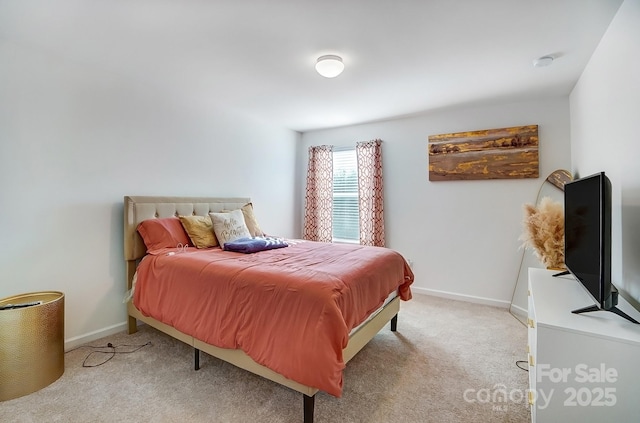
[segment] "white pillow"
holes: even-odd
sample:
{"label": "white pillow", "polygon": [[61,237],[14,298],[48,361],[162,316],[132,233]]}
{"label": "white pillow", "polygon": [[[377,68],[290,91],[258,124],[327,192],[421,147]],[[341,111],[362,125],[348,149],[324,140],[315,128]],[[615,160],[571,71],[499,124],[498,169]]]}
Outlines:
{"label": "white pillow", "polygon": [[251,236],[244,219],[244,213],[239,209],[228,212],[209,212],[213,224],[213,228],[219,244],[223,247],[226,242],[230,242],[240,238],[250,238]]}

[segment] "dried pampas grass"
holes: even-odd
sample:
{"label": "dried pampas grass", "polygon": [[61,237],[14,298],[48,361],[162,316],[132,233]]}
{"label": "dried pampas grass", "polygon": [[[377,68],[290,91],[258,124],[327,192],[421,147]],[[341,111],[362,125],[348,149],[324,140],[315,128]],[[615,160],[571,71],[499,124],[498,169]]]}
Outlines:
{"label": "dried pampas grass", "polygon": [[520,238],[523,242],[523,246],[528,246],[533,248],[536,255],[547,268],[560,269],[565,269],[564,258],[564,211],[562,203],[554,201],[549,197],[543,197],[537,207],[530,204],[524,204],[524,219],[523,223],[524,231]]}

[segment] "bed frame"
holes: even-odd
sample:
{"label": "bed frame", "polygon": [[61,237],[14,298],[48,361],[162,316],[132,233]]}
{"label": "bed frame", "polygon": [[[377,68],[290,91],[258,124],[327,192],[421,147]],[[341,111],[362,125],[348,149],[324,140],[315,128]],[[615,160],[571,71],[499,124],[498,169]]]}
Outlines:
{"label": "bed frame", "polygon": [[[137,231],[138,224],[144,220],[182,215],[197,215],[206,216],[210,212],[237,209],[250,202],[250,198],[183,197],[124,196],[124,252],[126,267],[127,290],[131,289],[137,265],[146,252],[145,244]],[[236,366],[290,388],[303,394],[304,423],[313,423],[315,395],[318,389],[295,382],[264,366],[260,365],[239,349],[224,349],[206,343],[152,318],[144,316],[129,300],[127,305],[128,315],[128,330],[130,334],[137,332],[137,320],[141,321],[193,347],[194,351],[194,368],[199,369],[199,353],[202,351]],[[351,334],[347,347],[343,351],[345,364],[356,355],[387,323],[391,321],[391,330],[396,331],[400,297],[395,297],[364,324]]]}

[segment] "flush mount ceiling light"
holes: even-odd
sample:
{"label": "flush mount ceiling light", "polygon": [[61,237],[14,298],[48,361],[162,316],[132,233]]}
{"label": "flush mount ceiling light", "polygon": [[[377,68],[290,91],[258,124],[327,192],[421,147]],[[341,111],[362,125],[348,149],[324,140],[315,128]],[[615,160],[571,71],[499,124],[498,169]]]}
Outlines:
{"label": "flush mount ceiling light", "polygon": [[554,57],[550,56],[543,56],[539,58],[534,60],[533,63],[534,67],[543,67],[551,65],[554,60]]}
{"label": "flush mount ceiling light", "polygon": [[344,69],[344,64],[341,57],[334,55],[323,55],[317,59],[317,62],[315,67],[318,73],[322,76],[328,78],[333,78],[341,74]]}

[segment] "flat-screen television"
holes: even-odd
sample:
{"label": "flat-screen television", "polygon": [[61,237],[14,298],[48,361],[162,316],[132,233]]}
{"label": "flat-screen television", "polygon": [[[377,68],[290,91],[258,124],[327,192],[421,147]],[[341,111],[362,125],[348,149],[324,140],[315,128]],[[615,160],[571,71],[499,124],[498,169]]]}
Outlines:
{"label": "flat-screen television", "polygon": [[573,180],[564,186],[565,262],[568,272],[576,278],[591,296],[595,304],[573,311],[573,313],[582,313],[591,311],[604,310],[613,312],[633,322],[638,323],[616,307],[618,300],[618,293],[611,280],[611,228],[612,224],[611,189],[611,182],[604,172]]}

